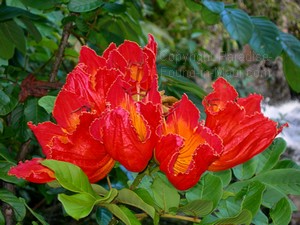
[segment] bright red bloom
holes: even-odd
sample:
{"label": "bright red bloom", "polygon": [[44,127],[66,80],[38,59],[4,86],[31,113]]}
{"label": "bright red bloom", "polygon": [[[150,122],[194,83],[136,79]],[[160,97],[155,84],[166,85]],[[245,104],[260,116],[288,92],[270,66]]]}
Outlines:
{"label": "bright red bloom", "polygon": [[199,181],[200,177],[207,169],[212,162],[217,159],[222,150],[222,146],[221,141],[218,136],[214,134],[199,121],[200,113],[194,104],[190,101],[186,95],[183,95],[182,99],[178,102],[170,109],[170,113],[167,118],[163,126],[163,135],[155,149],[155,158],[160,164],[160,168],[167,176],[170,182],[179,190],[185,190],[192,187]]}
{"label": "bright red bloom", "polygon": [[[152,156],[153,149],[158,139],[157,130],[161,122],[161,106],[150,101],[147,100],[156,98],[155,97],[147,95],[140,101],[135,101],[131,95],[126,92],[126,88],[123,88],[125,84],[119,79],[112,87],[111,91],[108,95],[107,100],[110,104],[108,108],[99,119],[96,119],[92,125],[90,131],[94,137],[102,143],[109,154],[113,159],[118,161],[127,169],[134,172],[139,172],[144,170]],[[160,102],[160,97],[157,90],[155,91],[158,93],[152,92],[158,99],[154,100],[156,102]]]}
{"label": "bright red bloom", "polygon": [[218,78],[213,85],[214,91],[208,95],[203,99],[203,103],[207,116],[205,124],[208,127],[223,140],[224,149],[220,157],[209,166],[209,170],[214,171],[226,170],[247,161],[267,148],[272,142],[276,136],[284,127],[277,128],[277,123],[264,116],[261,111],[260,104],[263,97],[257,94],[253,94],[245,98],[238,98],[238,94],[234,88],[223,78]]}

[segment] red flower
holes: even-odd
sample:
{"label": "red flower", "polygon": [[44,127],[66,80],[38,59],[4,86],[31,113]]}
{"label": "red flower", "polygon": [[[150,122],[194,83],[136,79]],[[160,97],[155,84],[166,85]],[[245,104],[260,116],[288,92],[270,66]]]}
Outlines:
{"label": "red flower", "polygon": [[272,142],[276,136],[286,124],[277,129],[277,123],[264,116],[261,111],[260,104],[262,96],[255,94],[253,94],[245,98],[238,98],[238,94],[234,88],[223,78],[218,78],[213,85],[214,91],[208,95],[203,99],[203,103],[207,116],[205,124],[208,127],[223,140],[224,149],[220,157],[209,166],[209,170],[214,171],[226,170],[247,161],[267,148]]}
{"label": "red flower", "polygon": [[[153,149],[158,139],[157,130],[161,122],[161,104],[154,104],[154,102],[160,102],[160,96],[157,90],[152,92],[154,96],[148,94],[140,101],[135,101],[133,97],[125,91],[128,84],[123,82],[120,79],[114,83],[108,95],[107,100],[110,104],[108,108],[99,119],[96,119],[91,126],[90,131],[94,137],[102,143],[109,154],[113,159],[118,161],[127,169],[134,172],[139,172],[144,170],[152,156]],[[149,101],[149,99],[153,99],[155,101]],[[156,96],[159,99],[155,99]]]}
{"label": "red flower", "polygon": [[200,177],[207,169],[210,164],[217,159],[222,149],[221,140],[207,128],[203,124],[199,122],[200,113],[194,104],[190,101],[186,95],[183,95],[182,99],[178,102],[170,109],[170,113],[167,118],[163,126],[163,135],[155,149],[155,158],[160,164],[160,168],[167,176],[170,182],[179,190],[185,190],[192,187],[198,182]]}

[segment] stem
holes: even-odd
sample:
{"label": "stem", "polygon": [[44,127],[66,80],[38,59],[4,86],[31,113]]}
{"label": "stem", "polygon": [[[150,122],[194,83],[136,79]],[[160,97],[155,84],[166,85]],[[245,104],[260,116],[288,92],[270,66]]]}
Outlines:
{"label": "stem", "polygon": [[178,215],[167,214],[163,214],[159,217],[164,218],[168,218],[177,219],[181,220],[188,221],[196,223],[200,223],[201,221],[201,220],[195,217],[194,218],[186,216]]}
{"label": "stem", "polygon": [[144,176],[148,173],[148,170],[147,169],[145,170],[141,173],[138,174],[134,180],[130,187],[130,190],[132,190],[136,189],[139,184],[142,180]]}
{"label": "stem", "polygon": [[50,82],[54,82],[58,72],[58,70],[62,61],[63,56],[64,52],[64,50],[68,42],[68,39],[71,32],[72,26],[72,22],[70,22],[65,25],[63,30],[62,35],[61,41],[57,52],[56,55],[52,70],[50,76],[49,80]]}

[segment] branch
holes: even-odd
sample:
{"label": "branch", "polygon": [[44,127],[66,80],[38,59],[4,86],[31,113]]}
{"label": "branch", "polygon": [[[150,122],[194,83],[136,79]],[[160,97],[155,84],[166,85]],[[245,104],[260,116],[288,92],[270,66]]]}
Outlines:
{"label": "branch", "polygon": [[58,72],[58,70],[61,64],[64,52],[64,50],[68,42],[68,39],[70,35],[72,27],[72,22],[68,22],[64,27],[62,34],[62,36],[60,44],[57,52],[56,55],[52,70],[50,76],[49,80],[50,82],[54,82]]}

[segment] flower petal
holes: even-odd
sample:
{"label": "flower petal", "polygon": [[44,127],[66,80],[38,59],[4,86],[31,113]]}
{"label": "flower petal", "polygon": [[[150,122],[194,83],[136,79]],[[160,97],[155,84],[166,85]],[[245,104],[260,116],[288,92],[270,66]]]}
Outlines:
{"label": "flower petal", "polygon": [[44,159],[38,158],[33,158],[33,159],[28,161],[28,160],[24,162],[20,162],[17,166],[12,167],[8,172],[8,175],[13,175],[19,178],[22,178],[34,183],[46,183],[55,180],[54,172],[46,167],[45,167],[39,163]]}
{"label": "flower petal", "polygon": [[37,125],[35,125],[31,122],[28,122],[28,125],[31,130],[32,130],[38,141],[42,147],[43,152],[47,158],[51,147],[52,140],[54,136],[62,137],[66,135],[66,134],[60,127],[55,124],[51,122],[44,122]]}
{"label": "flower petal", "polygon": [[261,111],[261,102],[263,97],[260,95],[256,94],[252,94],[245,98],[239,98],[237,101],[237,103],[241,106],[245,108],[246,115],[252,115],[257,112],[260,113]]}
{"label": "flower petal", "polygon": [[49,154],[48,158],[72,163],[80,167],[86,173],[89,178],[91,182],[95,182],[101,179],[107,175],[110,171],[114,165],[114,162],[105,150],[103,144],[96,140],[90,135],[89,131],[89,127],[92,122],[95,118],[95,115],[90,113],[83,113],[80,117],[80,122],[77,126],[75,131],[67,136],[67,140],[63,140],[59,138],[53,137],[53,146]]}
{"label": "flower petal", "polygon": [[205,110],[211,112],[209,113],[217,112],[225,108],[228,101],[235,101],[238,96],[238,94],[234,87],[229,84],[224,78],[218,78],[212,85],[214,90],[213,92],[209,94],[204,98],[202,102],[205,108]]}
{"label": "flower petal", "polygon": [[88,67],[86,67],[89,74],[95,74],[99,68],[106,66],[106,59],[96,54],[96,52],[92,49],[87,46],[82,46],[80,51],[79,58],[79,64],[82,63],[86,65]]}
{"label": "flower petal", "polygon": [[100,119],[96,120],[91,126],[91,132],[95,138],[99,138],[100,141],[103,141],[105,148],[112,158],[120,162],[126,168],[131,171],[135,172],[139,172],[143,170],[147,165],[152,156],[153,144],[149,140],[149,135],[150,131],[146,121],[145,121],[143,117],[140,117],[140,127],[135,127],[134,123],[138,121],[132,121],[132,118],[129,112],[121,107],[117,107],[103,115]]}

